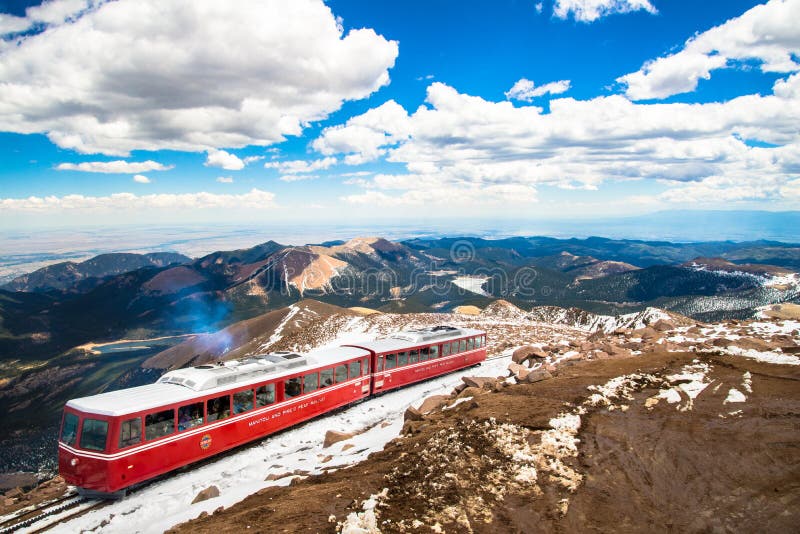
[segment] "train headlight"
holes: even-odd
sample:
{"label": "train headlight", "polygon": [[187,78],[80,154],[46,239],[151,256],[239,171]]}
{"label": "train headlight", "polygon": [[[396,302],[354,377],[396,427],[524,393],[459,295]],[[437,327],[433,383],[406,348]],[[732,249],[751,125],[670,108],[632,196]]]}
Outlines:
{"label": "train headlight", "polygon": [[74,458],[70,460],[70,464],[73,468],[74,467],[78,464],[78,459],[76,458]]}

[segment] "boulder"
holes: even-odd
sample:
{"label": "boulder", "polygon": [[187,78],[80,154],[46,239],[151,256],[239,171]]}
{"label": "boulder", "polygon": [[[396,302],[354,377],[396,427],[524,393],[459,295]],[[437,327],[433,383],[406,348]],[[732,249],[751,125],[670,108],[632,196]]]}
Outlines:
{"label": "boulder", "polygon": [[346,440],[351,438],[356,434],[352,433],[342,432],[332,430],[326,431],[326,433],[323,445],[323,448],[326,448],[338,442]]}
{"label": "boulder", "polygon": [[481,388],[472,387],[468,387],[460,392],[457,397],[459,398],[472,397],[478,396],[487,392]]}
{"label": "boulder", "polygon": [[18,487],[16,487],[6,492],[4,496],[7,498],[17,498],[19,497],[23,494],[22,490]]}
{"label": "boulder", "polygon": [[444,404],[449,400],[449,397],[445,395],[435,395],[425,399],[417,410],[423,414],[428,413],[438,408]]}
{"label": "boulder", "polygon": [[607,359],[611,356],[606,352],[601,350],[597,350],[596,352],[595,350],[594,357],[597,359]]}
{"label": "boulder", "polygon": [[354,448],[354,444],[350,443],[349,443],[342,445],[341,451],[343,452],[352,448]]}
{"label": "boulder", "polygon": [[508,367],[509,370],[516,379],[520,380],[524,380],[531,371],[524,366],[517,363],[511,363]]}
{"label": "boulder", "polygon": [[293,474],[292,472],[283,472],[281,473],[273,473],[269,475],[265,478],[265,481],[273,481],[281,479],[290,476],[294,475]]}
{"label": "boulder", "polygon": [[764,340],[757,338],[744,338],[731,342],[731,344],[746,350],[753,350],[761,352],[767,352],[773,350],[775,346]]}
{"label": "boulder", "polygon": [[725,338],[716,338],[712,340],[711,339],[710,343],[712,346],[719,347],[727,347],[737,343],[732,340]]}
{"label": "boulder", "polygon": [[496,381],[496,378],[492,377],[462,377],[462,380],[467,387],[483,388],[484,387],[492,387]]}
{"label": "boulder", "polygon": [[533,383],[553,378],[552,374],[546,370],[540,369],[530,372],[525,378],[522,382],[529,383]]}
{"label": "boulder", "polygon": [[655,330],[661,332],[672,330],[676,328],[675,324],[667,320],[663,319],[658,320],[650,326]]}
{"label": "boulder", "polygon": [[220,495],[219,489],[213,485],[200,491],[191,503],[193,504],[217,497]]}
{"label": "boulder", "polygon": [[538,348],[530,345],[526,345],[515,350],[512,356],[512,360],[514,363],[521,364],[527,360],[533,358],[545,358],[548,356],[545,352]]}
{"label": "boulder", "polygon": [[418,421],[423,419],[423,415],[420,411],[413,407],[409,407],[404,414],[404,421]]}

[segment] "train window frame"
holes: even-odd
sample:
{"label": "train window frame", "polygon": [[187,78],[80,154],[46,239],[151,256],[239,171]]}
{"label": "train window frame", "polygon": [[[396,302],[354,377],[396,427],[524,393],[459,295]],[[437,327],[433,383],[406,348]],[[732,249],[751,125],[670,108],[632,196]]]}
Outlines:
{"label": "train window frame", "polygon": [[474,349],[474,338],[471,337],[467,339],[467,351],[470,351]]}
{"label": "train window frame", "polygon": [[[62,427],[60,435],[60,441],[70,446],[75,445],[78,437],[78,432],[80,420],[79,416],[73,413],[65,412],[62,423]],[[74,418],[74,425],[71,424],[67,427],[68,418]],[[65,433],[69,427],[72,432],[68,435],[69,439],[65,439]]]}
{"label": "train window frame", "polygon": [[366,357],[362,359],[362,371],[364,376],[369,375],[370,373],[370,357]]}
{"label": "train window frame", "polygon": [[[87,417],[83,419],[80,432],[79,445],[80,449],[99,451],[105,451],[107,447],[108,438],[109,422],[105,420],[89,418]],[[101,427],[103,430],[96,430]]]}
{"label": "train window frame", "polygon": [[466,339],[461,339],[460,341],[459,339],[459,344],[460,348],[459,352],[465,352],[467,344]]}
{"label": "train window frame", "polygon": [[430,360],[430,348],[432,347],[427,346],[429,347],[422,347],[419,351],[419,361],[422,362]]}
{"label": "train window frame", "polygon": [[[142,418],[140,416],[124,420],[120,423],[119,432],[118,448],[121,449],[140,444],[143,438],[142,427]],[[131,423],[138,423],[138,435],[134,436],[131,430]],[[125,438],[126,432],[129,437]]]}
{"label": "train window frame", "polygon": [[[146,414],[144,419],[145,441],[152,441],[175,433],[175,413],[176,411],[173,407],[168,409]],[[148,419],[152,417],[157,419],[148,424]],[[151,432],[150,430],[156,428]],[[159,419],[157,416],[161,416]]]}
{"label": "train window frame", "polygon": [[[233,414],[235,415],[249,411],[254,408],[254,396],[255,390],[252,388],[245,390],[237,391],[232,394]],[[245,403],[240,407],[237,403],[237,395],[239,398],[238,403]],[[248,401],[248,396],[249,398],[249,404]]]}
{"label": "train window frame", "polygon": [[[347,370],[347,364],[341,364],[334,367],[334,379],[337,384],[348,381]],[[343,376],[341,373],[342,369],[344,371]]]}
{"label": "train window frame", "polygon": [[408,364],[408,351],[399,351],[397,354],[397,364],[399,368]]}
{"label": "train window frame", "polygon": [[439,345],[432,345],[429,349],[429,360],[438,359],[439,357]]}
{"label": "train window frame", "polygon": [[457,340],[451,342],[451,355],[457,354],[460,352],[459,349],[459,341]]}
{"label": "train window frame", "polygon": [[[178,409],[178,432],[184,431],[202,425],[204,422],[204,401],[199,401],[181,406]],[[183,415],[187,415],[188,417],[182,421]]]}
{"label": "train window frame", "polygon": [[448,343],[444,343],[442,346],[442,357],[445,357],[450,356],[450,352],[451,346],[449,342]]}
{"label": "train window frame", "polygon": [[[230,394],[225,394],[217,397],[207,399],[205,403],[206,409],[206,421],[209,423],[223,420],[229,418],[231,414],[231,403]],[[212,413],[212,403],[216,402],[220,402],[220,408],[213,411]]]}
{"label": "train window frame", "polygon": [[409,351],[408,362],[410,364],[418,363],[420,360],[420,350],[418,349],[413,349]]}
{"label": "train window frame", "polygon": [[361,360],[356,360],[355,361],[351,361],[348,365],[350,377],[353,378],[361,376]]}
{"label": "train window frame", "polygon": [[[385,371],[389,371],[397,368],[397,353],[389,353],[385,355],[386,360],[385,365]],[[390,363],[391,361],[391,365],[389,365]]]}
{"label": "train window frame", "polygon": [[376,372],[383,372],[384,368],[384,356],[382,355],[377,357],[377,367]]}
{"label": "train window frame", "polygon": [[284,400],[295,398],[302,395],[302,376],[296,376],[294,377],[288,378],[283,381]]}
{"label": "train window frame", "polygon": [[319,372],[313,372],[315,373],[310,373],[303,376],[303,393],[311,393],[319,389]]}
{"label": "train window frame", "polygon": [[320,388],[323,388],[331,386],[334,384],[334,368],[328,368],[320,371]]}
{"label": "train window frame", "polygon": [[275,395],[275,382],[271,383],[263,384],[256,389],[256,404],[257,408],[268,406],[275,403],[276,400]]}

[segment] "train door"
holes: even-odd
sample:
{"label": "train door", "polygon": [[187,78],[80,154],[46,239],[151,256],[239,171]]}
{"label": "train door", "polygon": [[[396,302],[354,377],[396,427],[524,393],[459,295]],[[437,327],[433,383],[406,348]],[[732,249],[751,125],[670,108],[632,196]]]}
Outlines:
{"label": "train door", "polygon": [[369,371],[370,395],[374,395],[375,393],[380,391],[380,386],[382,386],[382,377],[379,379],[380,385],[376,386],[376,373],[383,372],[383,355],[378,355],[375,351],[370,351],[371,357],[371,363]]}

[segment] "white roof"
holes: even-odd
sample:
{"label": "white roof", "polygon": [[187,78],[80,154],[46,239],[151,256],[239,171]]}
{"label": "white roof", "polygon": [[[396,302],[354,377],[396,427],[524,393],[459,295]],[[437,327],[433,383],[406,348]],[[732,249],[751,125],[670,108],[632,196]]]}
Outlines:
{"label": "white roof", "polygon": [[83,412],[114,416],[123,415],[156,408],[168,404],[189,401],[195,398],[257,383],[270,378],[276,378],[305,370],[334,364],[354,358],[368,356],[369,351],[354,347],[333,347],[322,349],[317,349],[303,355],[291,353],[276,353],[256,356],[243,360],[227,361],[222,363],[175,370],[164,374],[157,383],[114,391],[68,401],[67,406]]}
{"label": "white roof", "polygon": [[461,328],[455,328],[449,327],[445,329],[438,327],[404,331],[393,334],[385,338],[353,345],[371,350],[377,353],[382,353],[402,350],[410,346],[440,343],[471,336],[483,335],[485,332],[477,329]]}

